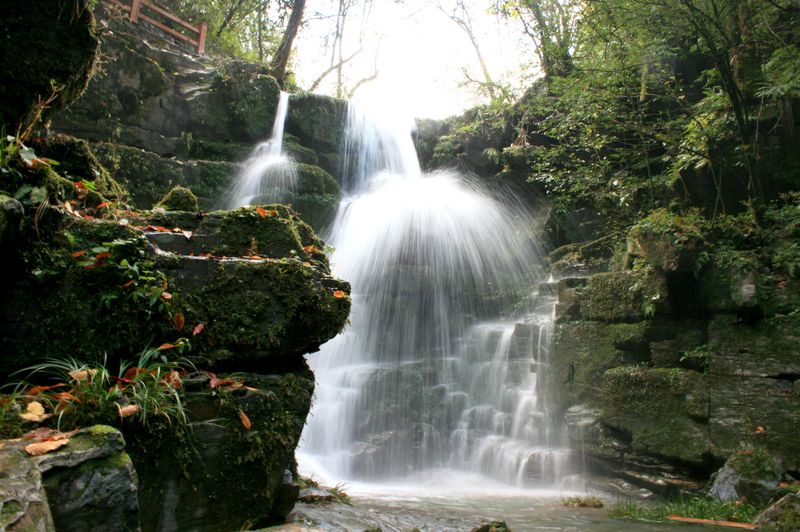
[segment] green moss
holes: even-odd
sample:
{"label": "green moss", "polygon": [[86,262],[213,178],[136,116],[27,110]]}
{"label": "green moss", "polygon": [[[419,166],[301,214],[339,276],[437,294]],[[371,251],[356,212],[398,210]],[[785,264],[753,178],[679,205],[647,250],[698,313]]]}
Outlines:
{"label": "green moss", "polygon": [[730,459],[730,465],[745,478],[754,479],[765,479],[780,478],[782,473],[782,469],[772,456],[766,450],[759,448],[747,449],[736,452]]}
{"label": "green moss", "polygon": [[335,98],[308,93],[297,93],[292,95],[290,99],[286,127],[287,132],[297,137],[302,144],[314,150],[318,153],[327,152],[338,152],[343,136],[343,121],[347,102]]}
{"label": "green moss", "polygon": [[192,191],[185,187],[177,186],[171,189],[160,201],[156,206],[165,208],[167,210],[175,211],[196,212],[198,209],[198,203],[197,198]]}
{"label": "green moss", "polygon": [[674,368],[659,368],[649,369],[634,367],[620,367],[606,371],[603,378],[603,396],[602,418],[604,423],[630,433],[632,450],[700,464],[705,461],[704,455],[712,449],[707,433],[708,401],[704,377],[696,372]]}
{"label": "green moss", "polygon": [[[261,527],[284,518],[277,506],[284,473],[290,466],[295,448],[303,428],[313,392],[313,377],[306,369],[296,373],[266,376],[249,374],[239,375],[252,390],[195,390],[186,400],[193,424],[190,432],[176,433],[166,426],[150,431],[127,431],[126,438],[130,443],[130,452],[140,478],[139,500],[141,506],[149,509],[142,516],[143,529],[157,529],[160,516],[171,511],[179,523],[187,528],[201,522],[204,528],[219,529],[237,529],[247,522]],[[249,428],[244,426],[242,419],[248,419]],[[170,492],[163,493],[167,484]]]}
{"label": "green moss", "polygon": [[646,271],[598,273],[590,277],[581,302],[581,316],[585,319],[603,321],[638,321],[664,310],[667,292],[664,277],[654,272]]}
{"label": "green moss", "polygon": [[307,164],[298,163],[295,165],[298,175],[298,182],[295,191],[299,194],[339,194],[340,190],[340,186],[334,177],[320,167]]}
{"label": "green moss", "polygon": [[55,160],[59,164],[56,168],[60,175],[72,181],[82,181],[94,183],[94,191],[106,198],[117,201],[123,200],[127,196],[127,192],[124,187],[115,181],[106,169],[97,159],[86,141],[65,135],[55,135],[33,143],[38,155]]}

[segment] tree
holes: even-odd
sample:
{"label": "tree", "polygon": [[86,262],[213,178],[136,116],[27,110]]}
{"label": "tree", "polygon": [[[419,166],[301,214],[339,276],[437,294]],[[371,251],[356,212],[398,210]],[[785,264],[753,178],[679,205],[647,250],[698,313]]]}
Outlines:
{"label": "tree", "polygon": [[465,5],[463,0],[457,0],[452,10],[449,11],[444,8],[441,1],[437,1],[436,6],[441,12],[462,29],[469,39],[476,56],[484,78],[484,87],[494,102],[497,99],[496,86],[484,59],[476,36],[474,31],[471,17],[469,11]]}
{"label": "tree", "polygon": [[558,76],[562,77],[568,75],[573,69],[572,51],[574,46],[574,35],[580,12],[580,3],[575,0],[495,0],[493,9],[502,16],[517,20],[521,23],[524,33],[533,43],[542,73],[547,78]]}
{"label": "tree", "polygon": [[271,72],[282,88],[284,87],[286,71],[293,43],[303,19],[303,14],[305,7],[305,0],[295,0],[292,9],[289,20],[280,42],[271,62],[270,68]]}

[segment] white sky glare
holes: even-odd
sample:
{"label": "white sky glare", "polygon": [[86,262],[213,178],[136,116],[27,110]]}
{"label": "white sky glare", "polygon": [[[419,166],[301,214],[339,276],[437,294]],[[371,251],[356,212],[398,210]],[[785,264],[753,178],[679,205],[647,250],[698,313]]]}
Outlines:
{"label": "white sky glare", "polygon": [[[345,30],[344,57],[358,50],[359,31],[364,28],[364,50],[345,67],[345,87],[348,91],[358,80],[372,75],[378,48],[377,64],[378,78],[362,85],[354,94],[353,99],[370,105],[391,106],[398,112],[419,118],[444,118],[486,101],[485,97],[476,95],[475,86],[464,86],[465,69],[473,79],[483,80],[475,52],[465,32],[436,7],[434,0],[372,0],[372,10],[364,17],[363,1],[349,12]],[[465,0],[483,56],[494,80],[520,84],[521,64],[529,62],[532,55],[516,26],[488,13],[490,1]],[[299,85],[305,89],[330,66],[331,52],[327,42],[332,41],[338,0],[309,0],[306,9],[307,24],[302,28],[296,39],[295,72]],[[332,72],[315,92],[333,94],[336,77]],[[453,0],[440,0],[446,10],[452,10]]]}

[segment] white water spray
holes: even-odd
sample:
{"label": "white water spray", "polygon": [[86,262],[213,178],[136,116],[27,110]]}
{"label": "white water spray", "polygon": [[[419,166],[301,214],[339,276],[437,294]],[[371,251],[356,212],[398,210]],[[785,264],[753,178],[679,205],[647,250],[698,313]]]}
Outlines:
{"label": "white water spray", "polygon": [[510,198],[497,199],[472,181],[449,171],[422,175],[408,126],[371,119],[351,104],[343,153],[343,187],[347,195],[339,207],[329,240],[336,250],[332,257],[333,274],[352,282],[351,326],[308,358],[317,379],[316,399],[297,455],[301,466],[316,467],[315,474],[333,482],[367,480],[398,481],[434,470],[476,472],[514,486],[553,486],[566,471],[568,453],[539,392],[547,363],[549,315],[530,314],[520,323],[498,321],[499,313],[516,299],[524,298],[540,275],[538,246],[530,239],[536,222]]}
{"label": "white water spray", "polygon": [[288,194],[296,187],[297,175],[292,159],[281,151],[285,120],[289,103],[289,94],[282,91],[280,94],[271,136],[268,140],[257,145],[245,162],[230,191],[226,196],[224,208],[231,209],[251,204],[261,204],[285,202]]}

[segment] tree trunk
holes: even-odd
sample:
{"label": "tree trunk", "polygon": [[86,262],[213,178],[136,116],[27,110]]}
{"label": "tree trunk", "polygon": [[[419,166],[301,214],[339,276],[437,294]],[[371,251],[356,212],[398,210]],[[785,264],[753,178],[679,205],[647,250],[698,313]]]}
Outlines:
{"label": "tree trunk", "polygon": [[305,5],[305,0],[295,0],[292,9],[286,29],[283,35],[277,50],[272,60],[270,68],[272,74],[276,79],[280,87],[283,88],[285,80],[287,66],[292,47],[293,41],[298,31],[303,18],[303,14]]}

